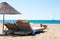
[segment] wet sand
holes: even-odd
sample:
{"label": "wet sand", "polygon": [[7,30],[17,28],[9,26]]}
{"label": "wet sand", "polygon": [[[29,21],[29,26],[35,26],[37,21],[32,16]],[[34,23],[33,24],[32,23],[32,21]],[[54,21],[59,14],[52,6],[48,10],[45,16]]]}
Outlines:
{"label": "wet sand", "polygon": [[[45,24],[48,26],[46,30],[43,30],[46,32],[38,34],[36,34],[35,36],[29,35],[31,36],[2,36],[0,35],[0,40],[60,40],[60,24]],[[0,33],[1,35],[2,29],[2,24],[0,24]],[[39,25],[31,24],[33,27],[37,27],[35,26],[39,27],[37,26]]]}

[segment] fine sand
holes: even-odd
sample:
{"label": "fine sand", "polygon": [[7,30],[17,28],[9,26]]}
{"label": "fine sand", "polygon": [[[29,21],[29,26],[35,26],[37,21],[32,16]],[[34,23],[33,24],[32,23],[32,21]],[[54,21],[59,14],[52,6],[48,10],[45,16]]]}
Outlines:
{"label": "fine sand", "polygon": [[[45,24],[47,25],[47,29],[43,31],[45,31],[44,33],[36,34],[35,36],[29,35],[31,36],[4,36],[0,35],[0,36],[0,40],[60,40],[60,24]],[[0,24],[0,34],[2,33],[2,24]],[[34,27],[38,27],[38,24],[30,24]]]}

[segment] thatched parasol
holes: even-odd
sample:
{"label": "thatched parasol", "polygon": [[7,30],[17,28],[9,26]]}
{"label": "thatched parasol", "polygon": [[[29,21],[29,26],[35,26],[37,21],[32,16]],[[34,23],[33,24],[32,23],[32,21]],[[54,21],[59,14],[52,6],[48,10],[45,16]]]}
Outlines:
{"label": "thatched parasol", "polygon": [[12,7],[7,3],[6,2],[2,2],[1,4],[0,2],[0,14],[3,14],[3,32],[4,30],[4,15],[7,14],[12,14],[10,15],[15,14],[22,14],[20,13]]}

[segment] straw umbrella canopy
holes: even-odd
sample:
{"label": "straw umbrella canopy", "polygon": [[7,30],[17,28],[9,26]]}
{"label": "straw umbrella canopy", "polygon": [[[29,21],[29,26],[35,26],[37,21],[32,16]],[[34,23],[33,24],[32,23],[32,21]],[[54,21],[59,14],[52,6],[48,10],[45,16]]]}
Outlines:
{"label": "straw umbrella canopy", "polygon": [[22,14],[20,13],[15,9],[8,4],[9,3],[3,2],[1,3],[0,4],[0,14],[3,14],[3,29],[2,33],[4,30],[4,16],[5,14],[9,14],[11,15],[14,14],[12,15],[18,14]]}

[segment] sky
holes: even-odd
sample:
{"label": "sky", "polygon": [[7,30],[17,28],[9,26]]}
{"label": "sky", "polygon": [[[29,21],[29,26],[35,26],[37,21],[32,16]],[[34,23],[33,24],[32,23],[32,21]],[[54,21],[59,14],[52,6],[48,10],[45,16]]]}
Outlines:
{"label": "sky", "polygon": [[[60,20],[60,0],[0,0],[0,4],[2,2],[7,2],[9,4],[21,13],[23,14],[19,15],[5,15],[5,21],[6,19],[8,20],[11,19],[9,20],[13,20],[16,19],[14,20],[18,19],[29,20],[50,20],[55,19],[56,20]],[[3,17],[1,16],[3,15],[0,15],[0,19],[1,21]],[[13,18],[13,16],[14,16],[14,17]]]}

